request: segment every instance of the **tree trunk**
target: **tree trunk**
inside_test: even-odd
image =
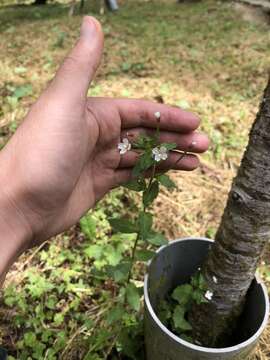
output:
[[[209,303],[196,306],[192,309],[190,318],[193,328],[194,339],[198,340],[205,346],[214,347],[227,346],[231,344],[230,340],[236,327],[238,319],[244,306],[246,294],[254,277],[257,266],[266,243],[270,238],[270,81],[269,79],[258,114],[250,132],[249,141],[236,177],[233,181],[227,204],[216,237],[215,242],[202,269],[209,287],[213,292],[213,298]]]

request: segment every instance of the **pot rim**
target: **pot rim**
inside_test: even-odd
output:
[[[201,346],[194,344],[182,339],[173,333],[168,329],[162,323],[157,316],[152,306],[149,298],[148,289],[148,285],[149,275],[147,270],[144,280],[144,295],[145,303],[150,314],[152,318],[155,322],[161,329],[165,333],[175,341],[180,344],[195,350],[207,353],[211,353],[215,354],[235,352],[235,351],[240,350],[253,343],[261,334],[267,325],[269,316],[269,299],[267,289],[258,275],[256,273],[255,278],[258,284],[261,285],[263,291],[265,302],[265,315],[263,320],[259,328],[253,336],[241,343],[230,347],[220,348],[210,348]],[[214,243],[214,241],[204,237],[185,237],[173,241],[166,245],[161,246],[155,253],[158,254],[163,251],[163,249],[176,243],[183,241],[201,240],[210,243]],[[153,259],[148,262],[148,269],[151,264]]]

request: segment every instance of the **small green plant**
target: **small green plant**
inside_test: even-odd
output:
[[[193,338],[192,333],[192,327],[188,320],[189,312],[194,304],[200,305],[198,304],[206,303],[211,300],[213,295],[212,291],[208,289],[205,279],[201,273],[200,267],[197,272],[191,277],[190,283],[184,284],[177,286],[167,298],[160,302],[158,312],[159,317],[166,327],[168,328],[183,339],[201,346],[199,340]]]
[[[135,214],[129,217],[113,217],[108,220],[114,233],[109,245],[92,245],[86,250],[89,256],[95,258],[96,275],[106,278],[106,276],[112,278],[117,295],[108,312],[106,322],[114,336],[111,349],[112,353],[118,352],[133,359],[143,359],[142,306],[142,284],[135,275],[143,262],[147,262],[153,257],[155,247],[167,244],[167,240],[162,233],[155,231],[153,227],[153,215],[150,208],[160,192],[161,185],[171,190],[177,187],[168,175],[159,171],[158,165],[167,159],[170,151],[175,150],[177,145],[173,143],[160,143],[159,139],[161,115],[158,111],[155,116],[158,121],[154,137],[141,135],[136,139],[131,139],[129,134],[117,145],[121,155],[131,150],[137,152],[139,156],[138,160],[133,169],[133,180],[125,185],[126,189],[139,192],[141,201]],[[187,311],[187,307],[190,302],[188,298],[188,290],[192,292],[196,301],[204,299],[204,292],[201,274],[198,279],[194,276],[192,280],[192,285],[184,285],[183,288],[179,287],[174,291],[173,296],[178,299],[179,304],[171,311],[174,327],[190,331],[190,324],[184,319]],[[178,163],[186,155],[185,151],[179,155]],[[123,241],[128,244],[128,248],[123,245]],[[185,302],[179,299],[185,296]],[[92,229],[90,224],[87,231]],[[197,286],[197,291],[192,290]],[[190,148],[195,145],[193,142]]]

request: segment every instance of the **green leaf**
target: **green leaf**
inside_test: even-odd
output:
[[[150,231],[152,232],[149,232],[146,239],[148,243],[149,243],[153,245],[160,246],[168,244],[168,241],[163,234],[154,231]]]
[[[107,319],[107,323],[110,325],[122,319],[122,318],[126,311],[125,312],[125,308],[119,305],[117,305],[108,312]]]
[[[91,245],[84,249],[84,253],[90,258],[93,258],[98,260],[102,257],[104,249],[104,247],[100,245]]]
[[[48,309],[54,310],[56,307],[56,305],[58,301],[56,296],[52,295],[51,295],[46,299],[46,303],[45,304]]]
[[[121,350],[121,354],[124,355],[123,358],[127,358],[133,360],[144,359],[143,354],[140,354],[140,350],[143,339],[139,338],[135,336],[134,331],[128,331],[127,328],[123,328],[125,329],[122,329],[119,336],[118,337],[118,343],[120,346]]]
[[[136,311],[139,311],[140,307],[140,296],[139,291],[134,284],[131,283],[127,285],[126,290],[127,301],[130,306]]]
[[[116,266],[108,266],[107,268],[107,272],[108,276],[113,278],[117,283],[121,283],[122,281],[126,281],[130,269],[131,263],[129,262],[122,262]]]
[[[141,261],[149,261],[155,254],[155,252],[148,250],[137,250],[135,255],[136,259],[136,260]]]
[[[137,192],[144,191],[146,187],[146,183],[144,179],[139,178],[129,182],[123,186],[130,190],[137,191]]]
[[[138,139],[133,143],[133,148],[136,148],[142,150],[153,150],[151,149],[158,145],[157,143],[157,139],[153,138],[155,137],[150,137],[146,135],[140,135]]]
[[[159,185],[158,181],[154,181],[147,190],[144,191],[143,196],[143,203],[145,207],[147,207],[155,200],[158,195],[159,191]]]
[[[54,325],[58,326],[62,324],[64,321],[64,314],[60,312],[61,313],[56,313],[54,316]]]
[[[33,298],[39,298],[44,294],[48,292],[54,288],[54,286],[45,276],[34,272],[34,270],[29,270],[27,273],[29,282],[25,285],[25,287],[29,292]]]
[[[172,294],[172,298],[177,301],[180,305],[185,305],[189,303],[192,299],[193,287],[189,284],[183,284],[185,285],[181,285],[175,288]]]
[[[80,226],[82,231],[86,237],[90,240],[95,238],[96,236],[96,222],[94,218],[90,215],[85,215],[80,221]]]
[[[18,99],[31,95],[33,93],[32,86],[31,84],[26,84],[21,86],[20,86],[15,89],[12,95],[12,97],[14,97]]]
[[[106,258],[108,261],[109,265],[116,266],[122,259],[122,252],[115,248],[111,246],[109,246],[107,250],[106,248],[106,252],[105,254]]]
[[[162,147],[164,147],[169,151],[174,149],[178,146],[177,145],[176,143],[164,143],[160,144],[160,147],[164,146]]]
[[[135,177],[137,177],[142,174],[142,173],[148,169],[154,164],[154,160],[152,156],[152,152],[150,151],[146,151],[146,152],[142,154],[137,162],[134,167],[132,171],[132,175]]]
[[[172,317],[172,305],[168,302],[164,300],[160,302],[158,306],[158,317],[164,325],[168,326],[168,319],[169,321]]]
[[[173,321],[175,328],[180,330],[181,331],[188,331],[192,330],[192,326],[189,323],[184,317],[185,313],[185,309],[179,305],[178,304],[175,308],[173,315]]]
[[[153,219],[152,214],[144,212],[140,212],[139,215],[138,220],[138,224],[140,236],[143,240],[147,238],[150,232],[152,227]]]
[[[109,219],[110,224],[114,231],[124,233],[135,233],[137,232],[137,228],[134,223],[133,224],[130,220],[123,218],[119,219]]]
[[[168,175],[162,174],[163,175],[159,175],[156,177],[157,179],[160,183],[162,185],[169,189],[172,189],[177,188],[176,184],[172,181]]]
[[[192,296],[193,300],[199,305],[203,303],[208,303],[208,301],[205,297],[205,295],[204,297],[205,292],[203,292],[200,290],[195,290],[194,292],[193,290]]]
[[[28,332],[24,334],[24,344],[29,347],[31,348],[35,347],[37,340],[35,333],[31,332]]]
[[[197,272],[191,279],[191,284],[195,289],[206,290],[207,290],[207,283],[205,279],[204,278],[203,274],[201,272]]]

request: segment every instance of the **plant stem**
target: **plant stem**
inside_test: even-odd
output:
[[[127,284],[131,283],[130,282],[132,272],[135,260],[135,255],[139,239],[140,239],[140,236],[139,231],[136,236],[136,237],[132,251],[131,260],[131,265],[128,273]],[[156,170],[156,164],[154,164],[152,173],[147,187],[145,191],[149,191],[150,188],[152,184],[153,180],[155,176]],[[146,208],[143,204],[143,213],[147,212],[146,211]]]
[[[131,277],[131,275],[133,267],[135,260],[135,254],[137,246],[139,239],[139,234],[138,232],[134,243],[134,245],[132,250],[131,261],[131,265],[128,273],[127,284],[129,284]]]

